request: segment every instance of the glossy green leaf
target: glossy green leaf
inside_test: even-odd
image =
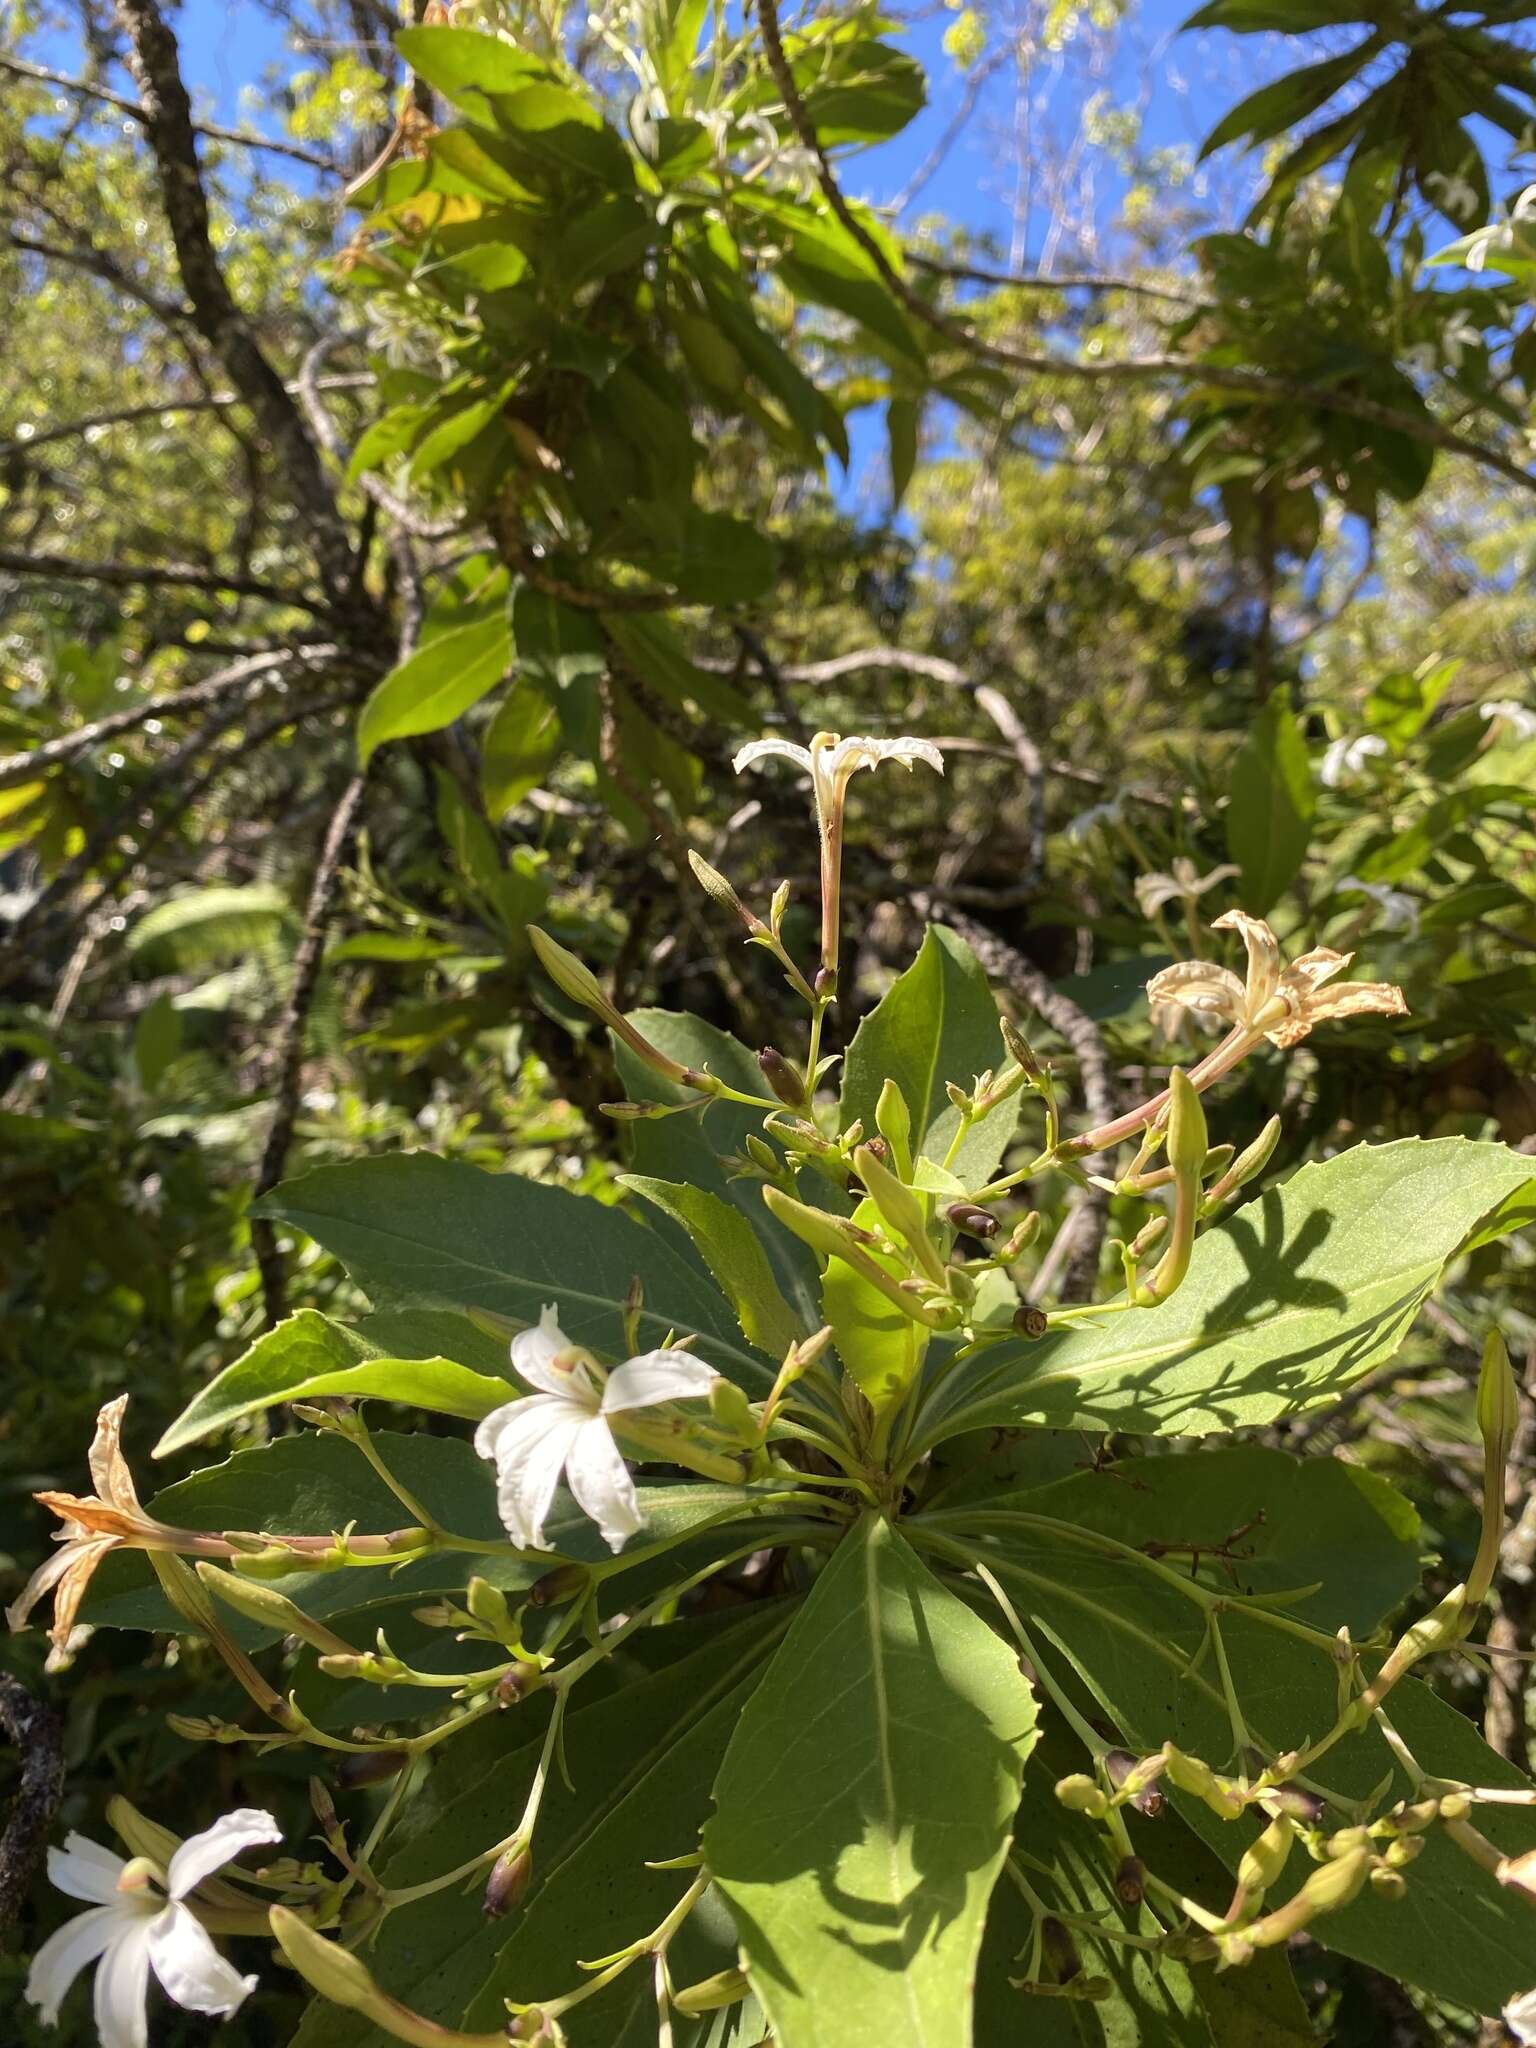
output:
[[[625,1357],[623,1311],[633,1281],[645,1289],[638,1327],[641,1349],[664,1344],[669,1331],[697,1336],[701,1356],[753,1391],[766,1391],[775,1373],[767,1359],[746,1344],[702,1263],[675,1239],[649,1230],[613,1207],[511,1174],[494,1174],[424,1153],[371,1158],[321,1169],[277,1188],[256,1207],[308,1233],[335,1255],[376,1307],[425,1307],[487,1311],[518,1326],[535,1324],[546,1304],[554,1304],[569,1338],[613,1359]]]
[[[439,24],[401,29],[396,35],[396,46],[413,71],[479,121],[491,115],[490,95],[516,93],[547,72],[547,66],[499,35],[477,29]]]
[[[519,682],[498,708],[480,743],[481,788],[487,812],[493,820],[499,820],[542,782],[560,752],[560,725],[555,706],[531,683]]]
[[[1283,1187],[1269,1189],[1197,1242],[1188,1276],[1173,1297],[1156,1308],[1109,1315],[1098,1328],[1080,1326],[1034,1341],[1006,1339],[938,1382],[919,1421],[916,1441],[925,1446],[966,1429],[1015,1425],[1114,1430],[1156,1435],[1197,1435],[1262,1424],[1327,1403],[1396,1350],[1445,1263],[1480,1223],[1533,1178],[1531,1162],[1504,1146],[1452,1138],[1355,1147],[1331,1159],[1302,1167]]]
[[[801,1326],[778,1289],[761,1244],[743,1213],[709,1190],[635,1174],[623,1174],[619,1182],[667,1214],[686,1231],[734,1309],[744,1336],[758,1349],[777,1359],[810,1332]]]
[[[1423,729],[1444,693],[1464,665],[1459,659],[1431,659],[1415,670],[1391,672],[1376,683],[1366,699],[1364,708],[1367,727],[1399,746],[1405,745]]]
[[[1496,809],[1514,807],[1528,828],[1531,812],[1536,809],[1536,794],[1518,784],[1478,783],[1455,789],[1429,806],[1422,816],[1360,862],[1361,878],[1374,882],[1396,882],[1416,873],[1431,856],[1453,834]]]
[[[476,1421],[521,1391],[509,1378],[489,1377],[444,1358],[392,1359],[357,1331],[339,1325],[313,1310],[302,1309],[259,1337],[249,1351],[198,1393],[158,1441],[154,1455],[163,1457],[243,1418],[284,1402],[326,1395],[375,1398]]]
[[[716,1812],[704,1831],[706,1858],[736,1917],[747,1966],[780,2048],[963,2048],[971,2039],[971,1990],[987,1902],[1005,1852],[1035,1723],[1034,1701],[1011,1650],[921,1564],[902,1537],[883,1519],[870,1515],[839,1545],[740,1719],[715,1787]]]
[[[947,1156],[960,1126],[960,1114],[945,1094],[949,1081],[969,1090],[978,1074],[1005,1065],[996,1005],[981,965],[964,941],[943,925],[928,929],[917,959],[862,1022],[845,1056],[841,1111],[844,1127],[856,1118],[873,1134],[879,1093],[888,1077],[900,1088],[911,1114],[914,1152],[948,1165],[967,1187],[982,1186],[995,1169],[1012,1134],[1019,1113],[1016,1095],[972,1125],[951,1159]]]
[[[502,680],[512,659],[512,638],[506,619],[499,614],[437,634],[374,687],[359,716],[357,742],[360,761],[365,765],[379,746],[390,740],[437,731],[460,717]]]
[[[1206,137],[1199,155],[1204,159],[1231,142],[1246,139],[1252,144],[1264,141],[1312,115],[1361,69],[1381,43],[1374,35],[1346,53],[1286,74],[1264,85],[1237,104]]]
[[[1264,916],[1296,877],[1307,849],[1316,808],[1316,790],[1306,746],[1286,688],[1276,688],[1252,724],[1233,765],[1226,821],[1228,853],[1242,870],[1241,901],[1251,915]]]
[[[915,401],[907,398],[891,398],[886,409],[886,419],[893,509],[900,509],[915,471],[919,447],[920,410]]]
[[[833,1332],[833,1342],[841,1364],[878,1414],[890,1409],[901,1399],[919,1372],[931,1334],[900,1311],[878,1287],[839,1258],[827,1261],[822,1282],[822,1316]],[[905,1278],[908,1268],[901,1259],[872,1249],[869,1257],[895,1280]],[[878,1229],[881,1220],[874,1204],[866,1199],[855,1209],[852,1220],[865,1229]]]

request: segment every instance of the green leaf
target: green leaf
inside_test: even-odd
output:
[[[243,1357],[222,1372],[192,1400],[155,1446],[154,1456],[165,1456],[242,1418],[287,1401],[325,1395],[376,1398],[476,1421],[520,1392],[508,1378],[490,1378],[444,1358],[408,1359],[388,1357],[358,1331],[336,1324],[314,1310],[303,1309],[263,1334]]]
[[[1231,142],[1246,137],[1252,144],[1264,141],[1313,114],[1362,67],[1380,46],[1380,36],[1373,35],[1346,53],[1283,75],[1246,97],[1223,118],[1204,140],[1200,153],[1201,161]]]
[[[488,1921],[454,1884],[391,1913],[389,1939],[369,1952],[369,1963],[386,1990],[450,2027],[489,2030],[506,2022],[505,1998],[528,2002],[581,1982],[581,1961],[620,1948],[650,1932],[677,1901],[694,1873],[648,1868],[651,1859],[687,1853],[707,1812],[709,1787],[743,1708],[789,1618],[778,1602],[728,1624],[683,1624],[649,1633],[653,1658],[672,1657],[651,1672],[631,1667],[618,1691],[583,1685],[565,1722],[562,1744],[575,1793],[554,1773],[541,1803],[531,1890],[518,1913]],[[430,1818],[382,1868],[385,1883],[398,1889],[427,1882],[504,1838],[519,1812],[537,1765],[546,1720],[536,1700],[449,1744],[429,1786]],[[573,2048],[638,2048],[655,2042],[656,2008],[652,1972],[645,1959],[562,2021]],[[735,1963],[730,1919],[711,1894],[686,1924],[668,1959],[678,1988]],[[359,2015],[317,1999],[294,2038],[293,2048],[392,2048],[392,2040]],[[702,2048],[702,2038],[678,2024],[682,2048]]]
[[[914,1153],[943,1163],[960,1124],[960,1112],[949,1102],[945,1084],[952,1081],[968,1090],[979,1073],[1000,1068],[1004,1060],[997,1010],[984,970],[965,942],[944,926],[931,926],[916,960],[861,1023],[845,1059],[841,1112],[843,1127],[860,1118],[867,1135],[875,1130],[875,1110],[881,1088],[889,1077],[901,1089],[911,1115]],[[986,1184],[1000,1160],[1018,1119],[1017,1095],[972,1125],[949,1165],[968,1189]]]
[[[293,920],[287,894],[271,884],[255,883],[243,886],[213,886],[193,889],[161,901],[137,920],[123,943],[130,956],[158,954],[184,968],[232,957],[247,957],[264,943],[276,939]]]
[[[820,1278],[812,1253],[774,1220],[762,1200],[759,1180],[733,1176],[726,1163],[742,1153],[746,1135],[762,1132],[762,1113],[750,1106],[715,1098],[688,1115],[633,1124],[630,1132],[631,1165],[641,1174],[709,1191],[742,1212],[764,1249],[778,1289],[806,1329],[815,1328],[820,1296]],[[631,1013],[631,1021],[659,1049],[685,1066],[703,1069],[745,1094],[759,1093],[763,1075],[749,1051],[735,1037],[688,1013],[643,1008]],[[620,1040],[612,1040],[613,1052],[626,1093],[631,1101],[683,1102],[692,1094],[652,1073]]]
[[[1417,872],[1443,842],[1474,820],[1499,807],[1514,806],[1528,825],[1536,800],[1529,788],[1514,784],[1477,783],[1454,790],[1431,805],[1418,819],[1360,862],[1360,874],[1365,881],[1392,883]]]
[[[181,1050],[183,1033],[181,1017],[169,995],[162,993],[139,1013],[134,1030],[134,1061],[141,1087],[147,1092],[153,1092]]]
[[[1362,11],[1361,0],[1210,0],[1181,25],[1183,31],[1220,27],[1242,34],[1270,32],[1296,34],[1345,23],[1371,21],[1372,15]]]
[[[903,503],[916,466],[919,447],[920,408],[913,399],[893,398],[887,403],[886,414],[893,510],[898,510]]]
[[[1398,671],[1381,678],[1364,701],[1365,721],[1368,729],[1388,739],[1393,744],[1401,747],[1417,736],[1434,711],[1444,693],[1464,665],[1460,659],[1431,658],[1413,671]]]
[[[756,1348],[777,1359],[810,1332],[801,1326],[780,1293],[759,1240],[742,1212],[708,1190],[631,1173],[619,1176],[620,1183],[652,1203],[685,1229],[734,1309],[744,1335]]]
[[[427,1307],[486,1311],[522,1326],[536,1323],[545,1304],[555,1304],[569,1339],[611,1357],[625,1357],[623,1315],[632,1281],[644,1285],[644,1304],[637,1320],[641,1349],[662,1345],[669,1330],[698,1337],[702,1356],[752,1391],[767,1391],[774,1367],[741,1339],[729,1309],[702,1266],[674,1238],[649,1230],[612,1207],[510,1174],[493,1174],[423,1153],[371,1158],[321,1169],[280,1187],[256,1205],[256,1212],[280,1218],[311,1235],[337,1257],[376,1307]]]
[[[971,1990],[989,1893],[1002,1863],[1035,1725],[1035,1704],[1011,1650],[925,1568],[890,1523],[869,1515],[846,1537],[821,1575],[739,1722],[715,1787],[716,1812],[703,1831],[707,1861],[734,1912],[750,1976],[781,2048],[963,2048],[971,2039]]]
[[[832,1258],[827,1262],[822,1281],[822,1316],[833,1332],[833,1339],[841,1364],[878,1414],[888,1410],[900,1400],[921,1368],[930,1333],[901,1312],[874,1284],[840,1259]],[[857,1206],[851,1219],[862,1228],[878,1229],[881,1222],[879,1210],[867,1199]],[[870,1258],[894,1279],[904,1278],[908,1269],[901,1259],[871,1249]]]
[[[1449,1138],[1357,1146],[1325,1162],[1309,1164],[1198,1240],[1183,1286],[1159,1307],[1108,1316],[1100,1326],[1059,1332],[1037,1342],[1008,1339],[948,1375],[935,1389],[916,1427],[914,1451],[967,1429],[1018,1425],[1116,1430],[1153,1435],[1198,1435],[1263,1424],[1325,1404],[1396,1350],[1447,1260],[1486,1216],[1532,1180],[1532,1162],[1504,1146]]]
[[[545,779],[560,750],[560,724],[554,704],[529,682],[517,683],[497,710],[482,739],[480,750],[481,788],[487,812],[493,820],[500,820]]]
[[[520,675],[539,689],[554,706],[569,743],[588,755],[596,752],[597,685],[607,666],[602,633],[594,618],[525,583],[519,583],[513,598],[512,619]]]
[[[681,599],[725,606],[740,604],[762,596],[771,586],[777,570],[778,552],[773,542],[747,521],[690,505],[685,512],[680,546],[658,551],[654,559],[656,573],[675,587]]]
[[[1265,916],[1296,876],[1307,849],[1316,806],[1316,792],[1305,743],[1291,707],[1288,688],[1276,688],[1252,724],[1233,764],[1225,827],[1229,854],[1242,870],[1242,902],[1252,915]]]
[[[1124,1748],[1148,1753],[1170,1739],[1223,1771],[1235,1765],[1233,1732],[1219,1670],[1207,1650],[1207,1607],[1180,1569],[1094,1549],[1041,1529],[988,1530],[989,1563],[1030,1628],[1044,1663],[1058,1681],[1074,1673],[1093,1698],[1089,1710]],[[1310,1930],[1322,1944],[1445,1999],[1488,2014],[1529,1982],[1530,1905],[1469,1862],[1438,1829],[1431,1829],[1400,1901],[1383,1901],[1368,1888],[1348,1909],[1318,1920]],[[1338,1673],[1331,1634],[1302,1642],[1212,1575],[1207,1584],[1225,1603],[1218,1619],[1226,1658],[1249,1731],[1268,1754],[1282,1754],[1334,1726]],[[1488,1749],[1463,1715],[1411,1678],[1392,1689],[1391,1719],[1425,1771],[1463,1782],[1526,1789],[1522,1775]],[[1417,1796],[1376,1727],[1344,1739],[1309,1768],[1309,1783],[1347,1801],[1370,1798],[1386,1782],[1379,1808]],[[1231,1869],[1256,1829],[1222,1822],[1197,1801],[1175,1800],[1195,1831]],[[1482,1806],[1476,1821],[1508,1854],[1536,1846],[1536,1817],[1516,1809]],[[1307,1874],[1311,1864],[1297,1856],[1269,1899],[1278,1906]]]
[[[1295,1594],[1286,1611],[1332,1633],[1343,1625],[1362,1641],[1418,1586],[1421,1531],[1417,1510],[1389,1484],[1363,1468],[1322,1456],[1300,1459],[1260,1446],[1247,1444],[1120,1459],[1106,1468],[1083,1471],[1002,1499],[974,1499],[969,1512],[1015,1507],[1091,1529],[1193,1571],[1200,1563],[1241,1594]]]
[[[548,72],[548,66],[497,34],[444,24],[406,28],[396,32],[396,46],[413,71],[480,122],[494,119],[491,94],[514,94]]]
[[[437,731],[460,717],[504,678],[512,657],[512,638],[506,619],[499,614],[439,633],[377,684],[360,712],[357,740],[360,763],[366,764],[379,746],[390,740]]]

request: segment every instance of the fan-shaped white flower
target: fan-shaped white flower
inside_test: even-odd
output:
[[[1222,881],[1240,874],[1240,869],[1232,863],[1219,864],[1203,876],[1199,875],[1193,860],[1183,855],[1173,858],[1170,872],[1154,872],[1137,878],[1134,886],[1137,903],[1144,916],[1150,917],[1174,899],[1193,902]]]
[[[24,1993],[48,2025],[56,2024],[62,2000],[79,1972],[95,1962],[94,2011],[101,2048],[148,2048],[147,1989],[151,1969],[171,1999],[191,2011],[227,2018],[256,1986],[256,1976],[242,1976],[219,1953],[186,1898],[245,1848],[282,1839],[274,1818],[264,1811],[241,1808],[177,1847],[164,1870],[145,1858],[125,1859],[76,1832],[48,1854],[49,1877],[57,1888],[91,1906],[52,1935],[34,1956]]]
[[[1420,907],[1413,896],[1383,884],[1372,883],[1352,875],[1343,878],[1337,886],[1340,891],[1354,891],[1370,898],[1382,913],[1382,922],[1387,931],[1404,931],[1417,936],[1420,919]]]
[[[1523,742],[1536,736],[1536,712],[1514,700],[1494,700],[1479,706],[1479,715],[1486,721],[1500,721],[1514,738]]]
[[[707,1397],[718,1374],[683,1350],[663,1348],[637,1356],[606,1373],[585,1349],[572,1344],[560,1328],[556,1308],[545,1306],[539,1326],[516,1335],[510,1348],[513,1367],[522,1379],[541,1391],[503,1404],[480,1421],[474,1440],[478,1454],[496,1465],[499,1515],[514,1541],[526,1549],[551,1549],[543,1530],[562,1471],[573,1496],[615,1552],[643,1525],[633,1481],[612,1432],[610,1417],[675,1401]]]
[[[765,739],[743,745],[732,762],[737,774],[766,759],[785,758],[805,771],[811,779],[821,844],[822,967],[835,974],[838,956],[843,818],[848,782],[857,771],[895,760],[910,771],[919,761],[944,774],[944,757],[932,742],[908,735],[886,739],[858,736],[844,738],[826,731],[815,734],[808,748],[782,739]]]
[[[1331,789],[1359,774],[1368,759],[1384,755],[1389,751],[1387,743],[1380,735],[1363,734],[1353,737],[1346,736],[1331,742],[1325,752],[1319,774],[1324,786]]]
[[[1459,174],[1436,171],[1427,174],[1424,180],[1425,188],[1436,193],[1441,207],[1453,220],[1466,221],[1477,213],[1479,202],[1477,191],[1467,179]]]
[[[1504,2006],[1502,2013],[1503,2022],[1513,2040],[1523,2048],[1536,2048],[1536,1989],[1519,1995]]]

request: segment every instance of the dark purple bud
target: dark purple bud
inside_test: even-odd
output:
[[[1115,1873],[1113,1881],[1115,1893],[1120,1901],[1127,1906],[1139,1905],[1143,1899],[1145,1886],[1145,1867],[1141,1859],[1133,1855],[1122,1860]]]
[[[529,1590],[528,1600],[534,1607],[544,1607],[572,1597],[585,1589],[588,1579],[587,1568],[576,1564],[564,1564],[551,1570],[538,1579]]]
[[[514,1664],[499,1678],[494,1689],[494,1695],[499,1705],[505,1707],[513,1706],[544,1684],[544,1673],[538,1665],[525,1661]]]
[[[836,996],[838,978],[836,969],[823,966],[818,971],[814,979],[813,986],[816,996],[826,1002]]]
[[[962,1201],[950,1205],[945,1212],[947,1219],[958,1229],[978,1238],[986,1239],[992,1237],[1000,1227],[1000,1219],[992,1212],[975,1204]]]
[[[500,1857],[493,1867],[487,1885],[483,1903],[483,1914],[490,1919],[502,1918],[520,1904],[528,1889],[533,1873],[533,1864],[530,1850],[525,1844],[517,1843]]]
[[[410,1761],[408,1751],[392,1748],[343,1755],[336,1764],[335,1779],[339,1789],[350,1790],[380,1782],[396,1776]]]
[[[1034,1340],[1045,1337],[1048,1329],[1048,1318],[1045,1312],[1035,1305],[1025,1304],[1016,1311],[1013,1320],[1013,1327],[1025,1337]]]
[[[1082,1967],[1081,1957],[1071,1935],[1062,1922],[1049,1914],[1040,1923],[1043,1949],[1056,1983],[1065,1984],[1080,1974]]]
[[[805,1081],[794,1064],[773,1047],[764,1047],[757,1056],[759,1068],[773,1093],[788,1106],[798,1108],[804,1105],[806,1093]]]

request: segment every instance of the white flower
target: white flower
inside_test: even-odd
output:
[[[42,1945],[32,1962],[24,1994],[50,2026],[57,2023],[61,2002],[79,1972],[95,1961],[94,2012],[101,2048],[148,2048],[147,1991],[151,1968],[169,1997],[188,2010],[227,2018],[258,1983],[255,1976],[242,1976],[217,1952],[205,1928],[184,1901],[189,1893],[245,1848],[282,1839],[272,1815],[242,1808],[177,1847],[164,1872],[142,1857],[130,1862],[76,1832],[67,1836],[64,1848],[48,1851],[49,1877],[57,1888],[90,1904],[90,1910],[71,1919]]]
[[[1502,2011],[1504,2025],[1520,2048],[1536,2048],[1536,1988],[1518,1996],[1505,2005]]]
[[[886,739],[854,736],[846,738],[824,731],[816,734],[807,748],[779,738],[748,743],[734,756],[733,767],[737,773],[767,758],[785,758],[803,769],[811,778],[821,845],[822,945],[821,965],[831,975],[835,975],[839,948],[840,890],[843,817],[848,782],[857,771],[892,759],[910,770],[919,760],[943,774],[943,756],[932,742],[909,736]]]
[[[1351,738],[1347,736],[1334,741],[1326,749],[1320,771],[1320,780],[1325,787],[1332,789],[1361,772],[1365,762],[1370,758],[1385,755],[1388,751],[1387,741],[1377,735],[1366,734]]]
[[[1366,1013],[1401,1015],[1408,1011],[1401,989],[1389,984],[1345,983],[1326,990],[1323,986],[1346,967],[1353,956],[1318,947],[1283,965],[1276,937],[1267,922],[1234,909],[1215,921],[1211,929],[1239,931],[1247,952],[1247,974],[1244,980],[1227,968],[1203,961],[1177,962],[1154,975],[1147,985],[1148,999],[1154,1006],[1168,1002],[1223,1021],[1252,1043],[1261,1035],[1283,1049],[1297,1044],[1320,1022]]]
[[[1536,713],[1514,700],[1495,700],[1479,706],[1479,714],[1485,721],[1501,720],[1516,739],[1523,742],[1536,736]]]
[[[1460,316],[1456,316],[1442,332],[1440,346],[1445,361],[1453,370],[1461,368],[1464,350],[1480,344],[1484,338],[1482,331]]]
[[[1238,875],[1241,870],[1232,863],[1220,864],[1203,876],[1199,876],[1194,862],[1188,856],[1178,856],[1171,862],[1171,872],[1154,872],[1137,878],[1134,887],[1138,905],[1143,915],[1149,918],[1170,901],[1177,899],[1192,902],[1225,879]]]
[[[498,1511],[513,1540],[524,1548],[547,1549],[544,1526],[563,1470],[571,1493],[615,1552],[643,1525],[633,1481],[611,1431],[610,1417],[679,1400],[707,1397],[718,1375],[703,1362],[678,1349],[660,1349],[633,1358],[605,1375],[590,1354],[566,1339],[553,1307],[545,1306],[539,1327],[521,1332],[511,1342],[514,1371],[541,1392],[503,1404],[480,1422],[474,1439],[477,1453],[497,1466]]]
[[[1337,886],[1340,891],[1351,890],[1369,897],[1381,911],[1383,926],[1389,931],[1405,931],[1416,937],[1419,929],[1420,911],[1418,903],[1411,895],[1382,884],[1371,883],[1353,875],[1343,878]]]
[[[1470,182],[1459,174],[1449,174],[1437,171],[1428,173],[1423,181],[1426,188],[1436,192],[1442,210],[1455,220],[1464,221],[1473,216],[1478,208],[1478,194]]]

